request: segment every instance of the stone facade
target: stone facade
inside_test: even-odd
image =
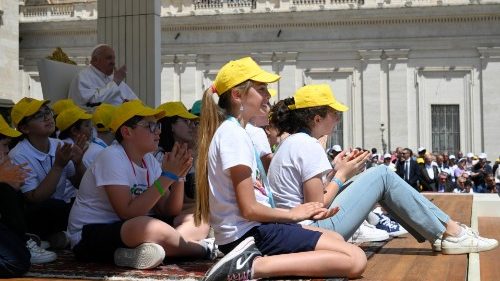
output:
[[[18,0],[0,0],[0,79],[0,98],[10,98],[15,97],[17,100],[21,95],[18,86],[19,74],[19,33]]]
[[[500,154],[500,132],[497,125],[500,102],[500,28],[500,0],[478,2],[457,0],[442,1],[428,0],[385,1],[381,0],[285,0],[263,1],[170,0],[161,2],[162,47],[161,101],[181,100],[189,107],[212,82],[219,67],[228,60],[249,55],[255,58],[265,68],[283,76],[279,83],[269,86],[278,89],[278,98],[290,96],[300,86],[311,83],[329,83],[339,99],[351,108],[344,116],[341,143],[345,146],[377,147],[380,151],[384,144],[392,150],[397,146],[407,146],[414,149],[419,146],[433,147],[433,123],[431,111],[433,105],[457,105],[459,110],[458,123],[459,149],[465,152],[486,152],[492,160]],[[22,69],[22,95],[42,96],[37,77],[36,60],[49,54],[58,45],[80,64],[88,63],[90,51],[97,42],[97,12],[95,0],[53,5],[22,6],[20,12],[20,62]]]

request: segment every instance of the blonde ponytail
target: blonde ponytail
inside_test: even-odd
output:
[[[200,121],[198,135],[198,155],[196,165],[196,185],[197,187],[195,212],[194,216],[197,227],[202,221],[209,222],[209,194],[208,171],[208,151],[213,136],[220,125],[225,119],[225,113],[214,101],[213,97],[214,93],[211,87],[204,92],[202,100],[201,116]]]

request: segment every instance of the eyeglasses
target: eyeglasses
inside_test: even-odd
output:
[[[149,131],[154,134],[157,130],[161,132],[161,123],[159,122],[153,122],[141,121],[135,124],[144,128],[149,128]]]
[[[54,117],[54,113],[50,108],[44,107],[46,108],[41,108],[39,111],[32,115],[27,118],[27,121],[32,121],[30,120],[38,121],[42,121],[50,119]]]

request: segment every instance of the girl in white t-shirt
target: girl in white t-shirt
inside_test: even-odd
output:
[[[335,157],[332,182],[324,181],[326,173],[332,170],[325,151],[318,142],[319,138],[332,132],[339,119],[339,114],[349,108],[337,101],[328,85],[309,85],[298,89],[294,96],[278,102],[272,109],[270,118],[271,122],[281,133],[286,132],[291,134],[279,146],[273,158],[269,171],[269,180],[273,189],[277,207],[288,209],[309,202],[322,202],[326,208],[340,208],[339,213],[334,217],[307,222],[307,224],[335,231],[348,240],[366,218],[376,203],[380,204],[420,242],[427,240],[433,242],[433,249],[448,254],[457,254],[483,251],[495,248],[499,244],[496,240],[479,237],[476,232],[454,221],[426,198],[412,188],[394,172],[384,165],[368,170],[360,175],[348,186],[344,188],[344,182],[363,169],[370,156],[368,152],[353,151],[348,157],[345,150]],[[476,246],[470,247],[465,244]]]
[[[115,134],[117,142],[101,152],[83,177],[77,197],[71,210],[68,226],[72,249],[77,259],[87,261],[114,261],[116,265],[142,269],[157,267],[166,256],[212,257],[213,250],[211,245],[186,239],[172,227],[158,218],[170,216],[182,209],[183,185],[174,184],[183,180],[192,163],[190,152],[185,145],[175,145],[170,153],[166,154],[161,165],[151,153],[157,149],[161,127],[157,119],[163,117],[164,111],[150,108],[135,100],[123,104],[117,108],[109,127]]]
[[[197,206],[195,216],[196,222],[209,221],[214,230],[215,238],[220,250],[226,254],[206,275],[204,280],[243,280],[282,276],[313,276],[317,277],[336,276],[359,277],[366,267],[366,256],[359,247],[346,243],[338,234],[312,227],[302,226],[295,223],[306,219],[331,217],[336,210],[327,211],[320,203],[309,203],[287,210],[269,207],[273,204],[272,197],[266,184],[264,169],[252,142],[244,128],[247,123],[269,99],[267,84],[278,80],[279,76],[263,71],[249,56],[226,64],[220,70],[211,89],[207,90],[203,97],[199,138],[199,147],[197,167]],[[213,101],[215,90],[218,94],[218,105]]]

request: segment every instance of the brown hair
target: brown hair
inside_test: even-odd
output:
[[[198,134],[198,155],[196,163],[196,184],[197,188],[196,197],[196,203],[194,216],[195,220],[195,225],[199,225],[203,221],[208,222],[210,213],[209,204],[208,162],[208,153],[209,147],[216,130],[220,125],[231,113],[232,108],[231,89],[219,95],[219,100],[217,105],[213,99],[214,93],[210,87],[204,92],[202,100],[201,115]],[[240,91],[246,94],[253,84],[250,80],[248,80],[234,87]]]

